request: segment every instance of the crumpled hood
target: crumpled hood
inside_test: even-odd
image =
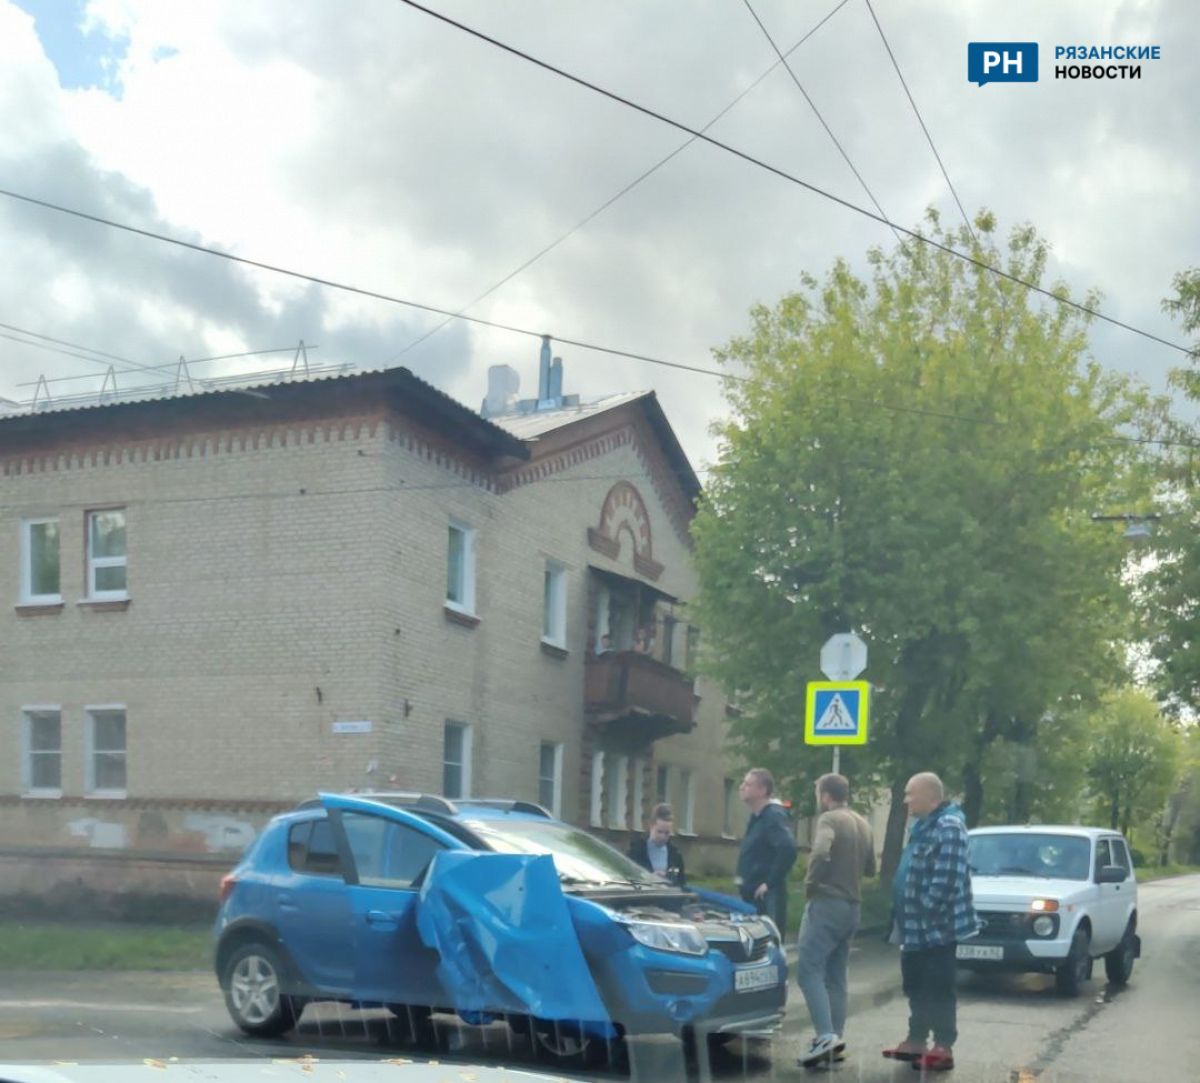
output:
[[[438,853],[429,869],[421,891],[417,925],[423,942],[439,954],[439,979],[459,1012],[512,1013],[546,1019],[608,1023],[609,1016],[586,961],[551,855],[516,855],[450,850]]]

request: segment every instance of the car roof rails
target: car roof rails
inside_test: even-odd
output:
[[[467,798],[458,800],[457,805],[471,807],[481,807],[538,816],[549,819],[554,819],[553,814],[541,805],[532,802],[521,800],[484,798]]]
[[[441,796],[414,792],[388,792],[359,792],[344,794],[340,796],[355,797],[390,805],[399,808],[411,808],[451,816],[457,815],[458,810],[454,803]],[[296,811],[321,807],[321,798],[312,798],[300,803]]]

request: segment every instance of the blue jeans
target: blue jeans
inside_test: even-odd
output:
[[[843,899],[816,897],[807,902],[799,934],[797,970],[798,983],[804,997],[817,1036],[844,1035],[848,998],[848,961],[851,940],[859,924],[860,908],[858,903]]]

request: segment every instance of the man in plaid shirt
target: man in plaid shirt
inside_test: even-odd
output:
[[[956,1038],[956,951],[958,942],[976,935],[981,927],[973,905],[968,859],[966,822],[961,809],[946,800],[942,783],[936,774],[920,773],[908,780],[904,801],[915,822],[893,881],[894,927],[892,936],[900,942],[903,988],[911,1008],[907,1040],[884,1052],[884,1056],[913,1062],[913,1067],[925,1070],[948,1070],[954,1068],[953,1048]],[[931,1030],[935,1041],[931,1050],[925,1045]]]

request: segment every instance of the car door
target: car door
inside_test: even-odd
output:
[[[1125,870],[1125,880],[1120,884],[1114,886],[1120,889],[1115,892],[1118,901],[1117,909],[1118,919],[1116,935],[1122,936],[1127,928],[1129,920],[1136,906],[1136,878],[1125,839],[1115,838],[1109,840],[1114,863]]]
[[[416,923],[421,882],[435,855],[443,849],[462,849],[464,844],[422,819],[408,812],[361,799],[339,797],[323,799],[338,833],[347,865],[347,891],[352,929],[353,997],[356,1002],[438,1007],[442,1000],[437,974],[438,955],[423,944]]]
[[[289,827],[287,841],[288,874],[280,880],[276,894],[276,924],[282,941],[306,981],[327,995],[344,996],[349,993],[353,980],[351,952],[353,930],[351,908],[339,850],[331,824],[327,817],[300,820]]]
[[[1096,903],[1092,917],[1093,931],[1093,954],[1104,954],[1118,942],[1123,931],[1123,907],[1122,884],[1102,884],[1098,882],[1101,869],[1118,863],[1112,849],[1112,840],[1107,837],[1097,838],[1093,868]]]

